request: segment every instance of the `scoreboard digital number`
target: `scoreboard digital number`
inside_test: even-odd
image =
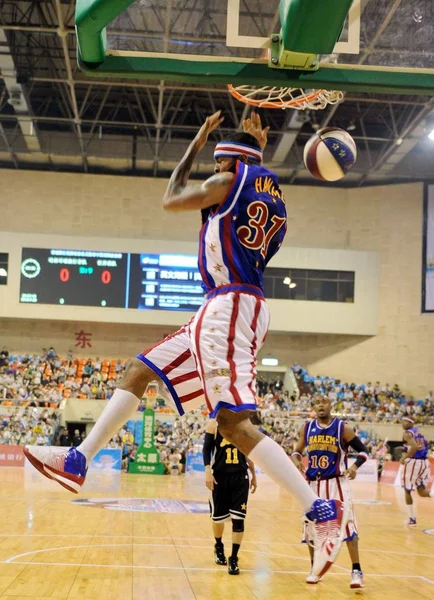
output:
[[[204,293],[201,286],[201,277],[197,267],[197,258],[193,256],[162,254],[137,254],[83,250],[41,249],[22,248],[20,299],[21,303],[98,307],[196,311],[203,301]]]
[[[34,249],[24,248],[22,252],[20,298],[20,303],[73,305],[78,306],[96,306],[125,307],[125,294],[129,255],[125,253],[55,249]]]

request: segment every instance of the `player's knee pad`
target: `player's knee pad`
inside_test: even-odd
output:
[[[244,532],[244,519],[232,519],[232,529],[234,533],[239,533]]]

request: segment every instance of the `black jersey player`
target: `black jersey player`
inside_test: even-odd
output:
[[[210,511],[213,524],[213,533],[216,541],[214,551],[216,564],[227,565],[222,539],[225,521],[232,521],[232,553],[229,559],[228,570],[229,574],[235,575],[239,574],[238,561],[238,553],[244,533],[244,522],[247,510],[249,487],[254,494],[257,486],[254,464],[233,445],[226,440],[220,433],[215,419],[210,419],[206,429],[203,451],[206,479],[206,484],[210,491]],[[248,473],[249,468],[252,475],[250,482]]]

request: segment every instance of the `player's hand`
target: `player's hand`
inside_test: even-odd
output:
[[[209,134],[215,130],[223,121],[225,117],[221,117],[221,109],[207,118],[197,134],[195,139],[199,150],[203,148],[207,142]]]
[[[251,494],[254,494],[257,488],[257,480],[256,476],[253,476],[251,480],[250,486],[250,490]]]
[[[218,485],[213,475],[212,471],[210,471],[210,470],[205,472],[205,479],[206,487],[210,490],[212,491],[214,488],[214,484]]]
[[[302,461],[300,461],[292,457],[291,458],[294,464],[300,472],[304,474],[306,471],[306,469]]]
[[[262,150],[264,150],[267,144],[267,137],[270,127],[262,128],[261,120],[259,114],[252,111],[251,116],[243,121],[243,131],[251,135],[256,138],[259,143]]]
[[[356,477],[357,472],[357,468],[353,465],[347,469],[343,474],[345,476],[350,480],[354,480]]]

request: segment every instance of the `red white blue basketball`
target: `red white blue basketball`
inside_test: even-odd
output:
[[[357,157],[357,148],[354,140],[348,132],[339,128],[329,127],[318,130],[310,139],[307,143],[304,150],[304,159],[305,165],[309,172],[316,178],[325,181],[337,181],[343,178],[352,167],[356,161]]]

